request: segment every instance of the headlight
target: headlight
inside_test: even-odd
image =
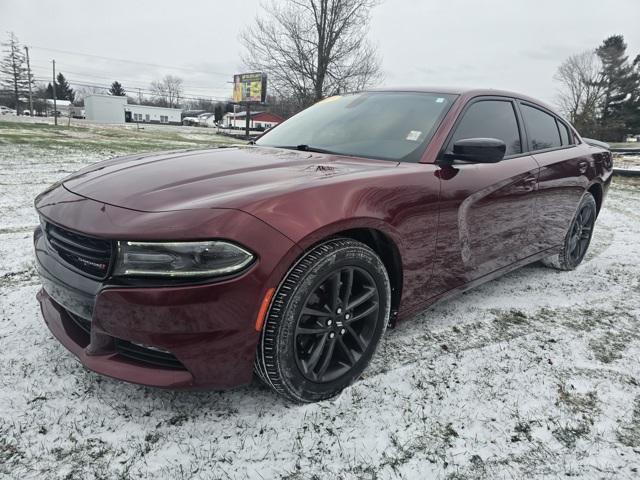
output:
[[[179,242],[145,242],[123,241],[118,243],[118,256],[113,275],[167,277],[203,277],[227,275],[241,270],[253,261],[254,255],[240,247],[230,243],[221,241]]]

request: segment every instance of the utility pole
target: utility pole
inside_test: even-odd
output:
[[[250,133],[250,103],[246,101],[246,111],[245,130],[245,134],[248,138],[249,137]]]
[[[27,46],[25,46],[26,57],[28,74],[29,96],[29,109],[30,117],[34,115],[33,111],[32,88],[32,79],[30,66],[29,51]]]
[[[57,102],[56,83],[55,64],[55,60],[52,60],[53,66],[53,77],[52,88],[53,92],[54,108],[54,122],[57,127],[58,122],[57,119]]]

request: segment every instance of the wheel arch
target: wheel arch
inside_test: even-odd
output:
[[[297,243],[304,252],[329,239],[337,237],[349,238],[363,243],[372,249],[381,259],[388,273],[391,287],[391,324],[393,324],[399,308],[402,294],[403,280],[402,245],[398,235],[389,228],[385,228],[382,222],[364,219],[360,222],[339,223],[312,233]]]
[[[598,182],[594,182],[587,190],[587,192],[591,193],[595,200],[596,204],[596,214],[599,215],[603,200],[604,193],[602,185]]]

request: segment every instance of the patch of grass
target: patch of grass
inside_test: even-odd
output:
[[[170,127],[145,130],[138,130],[126,125],[120,126],[103,127],[94,125],[80,126],[58,126],[42,123],[0,122],[0,145],[30,146],[36,148],[47,148],[68,147],[78,151],[112,151],[116,153],[134,153],[139,152],[177,149],[214,147],[221,144],[235,143],[234,139],[223,136],[204,128],[200,131],[185,131]]]
[[[499,330],[509,330],[515,327],[519,327],[524,325],[528,323],[528,319],[527,315],[523,312],[519,310],[515,309],[511,309],[506,311],[496,310],[492,312],[495,316],[494,321],[495,324]]]
[[[634,405],[631,420],[626,424],[620,427],[617,433],[618,441],[622,444],[629,447],[636,448],[640,447],[640,396],[637,396],[634,401]]]
[[[532,440],[531,431],[531,424],[528,422],[519,421],[514,428],[514,434],[511,438],[511,442],[518,442],[524,439],[530,441]]]
[[[47,131],[45,130],[56,131],[70,129],[82,130],[87,131],[89,127],[76,125],[68,126],[60,121],[60,125],[57,126],[53,124],[41,122],[30,122],[0,121],[0,130],[13,130],[20,129],[40,131]]]
[[[586,415],[593,415],[599,411],[597,394],[594,390],[583,394],[575,392],[573,385],[568,387],[563,384],[558,384],[558,403],[564,405],[571,411],[575,413],[580,413]]]
[[[629,337],[625,332],[607,332],[600,336],[589,340],[589,346],[598,361],[609,364],[622,358],[622,354],[627,347],[631,339]]]
[[[12,442],[5,438],[0,438],[0,473],[9,473],[9,470],[4,470],[4,466],[8,467],[11,463],[15,463],[17,460],[23,456],[23,452]]]
[[[578,440],[587,437],[591,429],[591,424],[585,421],[580,421],[571,425],[567,425],[557,428],[552,431],[553,436],[568,449],[574,449]]]

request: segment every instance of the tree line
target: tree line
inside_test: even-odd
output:
[[[627,46],[622,35],[614,35],[607,38],[597,48],[570,56],[558,68],[555,78],[561,85],[558,103],[563,112],[583,136],[614,142],[624,141],[627,135],[640,135],[640,53],[631,61],[627,53]]]
[[[33,109],[32,115],[47,115],[53,107],[48,100],[56,99],[67,101],[76,106],[83,106],[85,96],[92,94],[104,94],[116,96],[126,96],[129,103],[163,107],[202,110],[215,113],[217,121],[226,113],[233,110],[233,106],[227,102],[220,102],[205,98],[184,98],[183,79],[173,75],[166,75],[161,79],[151,82],[145,94],[128,93],[122,83],[116,80],[107,88],[77,84],[74,88],[63,72],[58,72],[54,81],[37,83],[28,71],[25,47],[21,44],[15,34],[10,31],[6,42],[2,42],[3,56],[0,62],[0,103],[15,109],[18,115],[29,111],[29,94],[31,89]]]

